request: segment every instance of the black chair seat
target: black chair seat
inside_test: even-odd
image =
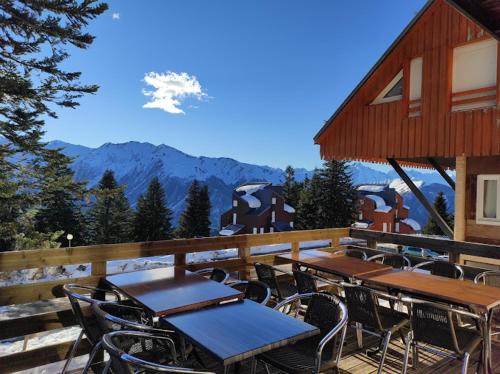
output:
[[[290,345],[272,350],[259,356],[259,359],[276,368],[287,373],[296,374],[304,374],[313,372],[315,369],[315,352],[319,342],[318,337],[313,337],[301,341],[295,344]],[[322,365],[322,369],[329,369],[327,366]],[[329,361],[323,361],[323,365],[329,363]]]
[[[471,354],[478,346],[482,342],[482,338],[479,332],[475,329],[466,328],[462,327],[455,326],[455,332],[457,337],[457,341],[459,345],[463,352],[467,352]],[[464,345],[464,342],[468,343]]]
[[[380,320],[383,328],[385,329],[394,331],[399,330],[399,328],[408,323],[409,319],[408,315],[390,308],[384,307],[379,307],[378,310]]]
[[[286,299],[287,298],[298,293],[297,289],[294,284],[284,281],[283,282],[279,282],[279,286],[282,298]]]

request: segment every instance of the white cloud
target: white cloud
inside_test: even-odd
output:
[[[120,13],[113,13],[112,15],[112,19],[115,20],[119,20],[120,18]]]
[[[145,74],[144,81],[149,85],[153,87],[153,90],[149,90],[143,89],[143,94],[150,97],[150,101],[143,105],[143,108],[152,108],[161,109],[169,113],[176,114],[182,114],[186,113],[179,107],[186,98],[193,98],[200,101],[209,96],[203,90],[200,84],[195,76],[191,76],[185,72],[179,73],[169,71],[165,73],[150,72]]]

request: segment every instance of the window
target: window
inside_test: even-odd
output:
[[[233,224],[234,226],[237,222],[237,214],[235,213],[233,213]]]
[[[237,207],[238,205],[238,201],[237,200],[233,200],[233,207]]]
[[[400,232],[400,229],[399,222],[396,222],[395,225],[395,232],[398,233]]]
[[[293,221],[289,221],[291,222],[289,223],[291,228],[295,227],[294,226],[294,222]]]
[[[264,232],[264,227],[261,227],[260,230],[260,234],[263,234]]]
[[[383,232],[387,232],[387,223],[385,222],[383,222]]]
[[[275,221],[275,211],[272,211],[271,222],[274,223]]]
[[[371,104],[378,104],[395,101],[402,99],[403,95],[403,70],[401,70],[393,79],[380,93]]]
[[[276,197],[272,197],[272,205],[275,205],[276,203]]]
[[[453,49],[452,97],[452,111],[467,110],[496,105],[497,59],[497,40],[490,39],[484,41],[471,43]]]
[[[257,234],[257,229],[255,226],[253,229],[253,234]]]
[[[423,58],[419,57],[411,60],[410,64],[409,101],[409,117],[416,117],[421,115],[421,106],[422,84],[422,80]]]
[[[478,175],[477,191],[476,214],[476,221],[481,224],[500,225],[500,175]]]

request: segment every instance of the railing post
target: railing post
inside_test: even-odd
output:
[[[182,267],[186,265],[186,253],[176,253],[174,256],[174,265]]]
[[[377,249],[377,241],[374,239],[367,239],[367,247],[373,249]]]
[[[292,254],[298,254],[300,250],[300,242],[292,242],[291,245],[291,250]]]
[[[251,276],[250,272],[251,252],[251,248],[249,247],[239,247],[238,250],[238,257],[243,260],[244,264],[244,269],[239,271],[240,279],[242,280],[246,280],[250,278]]]
[[[102,261],[100,262],[92,262],[91,265],[91,275],[94,276],[105,276],[107,273],[107,263],[106,261]]]
[[[340,238],[336,236],[331,239],[331,247],[334,248],[339,247],[340,245]]]

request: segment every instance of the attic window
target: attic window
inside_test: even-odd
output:
[[[378,104],[401,100],[403,96],[403,70],[401,70],[392,80],[380,93],[371,104]]]

